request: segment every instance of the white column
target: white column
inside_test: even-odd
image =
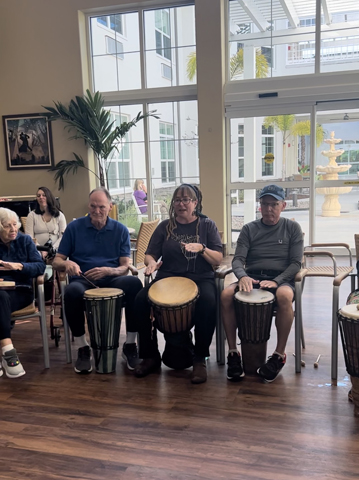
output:
[[[256,157],[257,153],[256,142],[256,118],[246,118],[244,121],[244,182],[256,182]],[[255,219],[256,203],[256,198],[255,191],[249,190],[244,190],[244,223],[247,223]]]

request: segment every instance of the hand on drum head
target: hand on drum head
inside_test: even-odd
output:
[[[275,281],[271,280],[263,280],[261,281],[260,282],[260,288],[265,288],[274,289],[278,288],[278,284]]]
[[[249,292],[253,290],[253,284],[258,284],[259,282],[258,280],[252,279],[252,278],[248,276],[244,276],[239,280],[238,285],[239,291]]]

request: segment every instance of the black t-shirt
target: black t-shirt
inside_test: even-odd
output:
[[[164,278],[172,276],[180,276],[192,279],[194,281],[206,278],[213,278],[214,274],[212,265],[207,262],[201,254],[190,252],[186,252],[181,243],[201,243],[206,245],[209,249],[222,252],[222,245],[219,233],[214,222],[208,218],[200,218],[189,224],[182,224],[178,223],[171,236],[167,240],[167,233],[166,228],[169,221],[166,220],[160,223],[153,234],[146,252],[147,255],[151,255],[156,261],[162,257],[163,264],[159,270],[156,279]]]

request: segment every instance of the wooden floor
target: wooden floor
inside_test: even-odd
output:
[[[13,340],[27,372],[25,376],[16,380],[0,378],[0,479],[13,480],[23,479],[40,480],[70,479],[113,480],[204,480],[219,479],[284,480],[307,479],[359,479],[359,419],[354,417],[354,406],[346,400],[350,382],[345,370],[343,357],[340,350],[338,386],[332,386],[330,377],[331,292],[331,279],[307,279],[303,302],[305,331],[307,347],[303,354],[306,365],[301,374],[294,374],[294,330],[289,337],[287,366],[273,384],[265,384],[258,378],[245,377],[239,385],[226,381],[226,367],[216,365],[214,345],[208,363],[209,378],[206,384],[195,386],[189,382],[190,371],[176,372],[162,366],[162,372],[139,380],[125,370],[123,361],[119,357],[117,373],[108,375],[92,374],[88,376],[76,376],[71,365],[66,365],[63,339],[58,348],[50,342],[51,368],[43,371],[41,342],[38,325],[35,321],[16,326],[13,332]],[[344,305],[350,286],[347,279],[342,287],[340,304]],[[312,368],[318,354],[323,354],[318,369]],[[268,353],[273,349],[276,334],[273,330]]]

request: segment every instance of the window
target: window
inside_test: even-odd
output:
[[[112,54],[110,55],[115,55],[119,58],[124,59],[123,50],[123,44],[120,42],[110,37],[106,36],[107,53]]]
[[[244,175],[244,125],[238,125],[238,177],[243,179]]]
[[[123,35],[123,22],[122,15],[118,14],[114,15],[104,16],[97,17],[97,23],[101,25],[105,26],[113,30],[117,33]]]
[[[118,144],[118,149],[112,152],[111,161],[108,171],[109,186],[110,190],[117,190],[120,188],[131,186],[130,173],[130,144],[129,133],[127,133],[120,144]],[[122,122],[129,122],[129,115],[119,114],[112,111],[111,116],[114,122],[114,127],[120,126]]]
[[[271,127],[265,128],[262,124],[262,176],[274,176],[273,167],[273,163],[267,163],[264,158],[267,153],[272,153],[274,156],[274,128],[270,126]]]
[[[167,79],[172,80],[172,71],[171,67],[167,65],[162,63],[161,66],[162,72],[162,76]]]
[[[169,10],[164,9],[162,10],[155,10],[155,29],[156,49],[156,53],[171,61],[171,47],[170,24],[170,17]]]
[[[175,164],[174,141],[174,126],[171,124],[161,122],[159,123],[160,139],[160,146],[161,168],[161,179],[162,183],[174,182],[176,177],[175,172]]]

